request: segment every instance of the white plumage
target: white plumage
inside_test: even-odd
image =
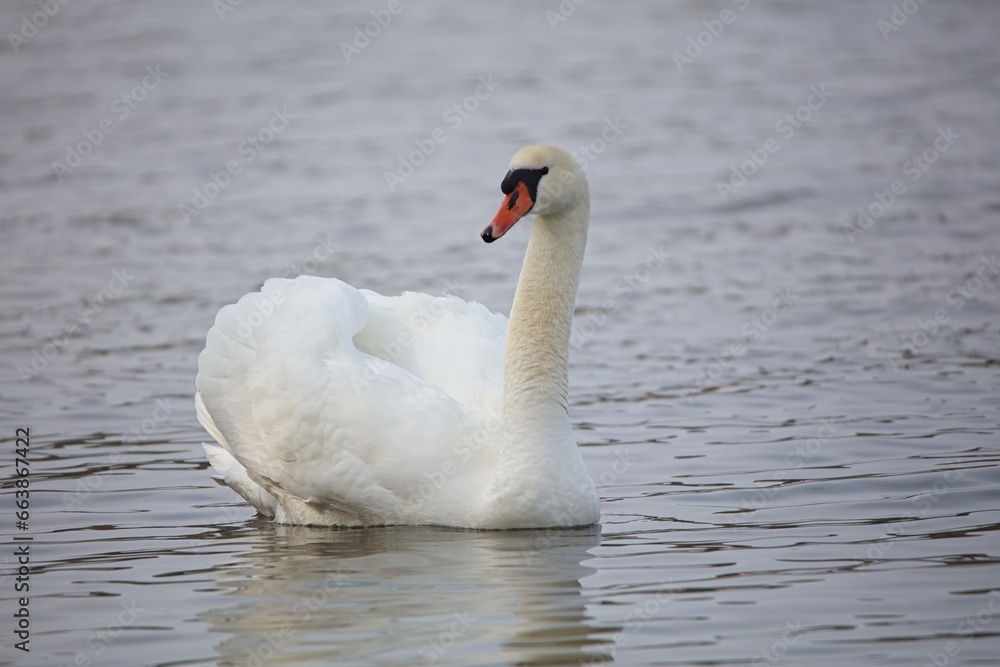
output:
[[[566,409],[565,382],[569,326],[585,239],[589,198],[581,172],[563,150],[532,146],[516,154],[510,168],[573,174],[582,185],[583,202],[567,208],[562,191],[547,200],[546,175],[529,198],[536,216],[528,254],[546,258],[532,270],[527,257],[512,312],[510,339],[507,318],[457,298],[411,293],[389,298],[336,280],[304,276],[294,280],[274,279],[219,312],[199,359],[196,405],[199,420],[219,445],[204,445],[210,462],[228,484],[262,513],[282,523],[336,525],[431,524],[478,528],[508,528],[591,524],[599,517],[596,492],[574,441]],[[525,201],[502,209],[483,238],[497,238],[524,213]]]

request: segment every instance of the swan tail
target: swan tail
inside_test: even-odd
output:
[[[245,468],[227,451],[222,447],[206,443],[202,443],[206,455],[214,470],[220,474],[224,483],[235,491],[252,505],[259,512],[268,517],[274,517],[278,505],[276,498],[250,478]]]
[[[214,422],[205,405],[200,392],[195,395],[196,412],[199,422],[216,441],[218,445],[202,443],[203,449],[210,464],[225,484],[237,492],[261,513],[270,517],[274,516],[277,503],[276,498],[251,479],[243,465],[236,460],[226,439]]]

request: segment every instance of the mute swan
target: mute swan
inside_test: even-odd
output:
[[[568,153],[556,147],[533,145],[518,150],[500,187],[505,197],[499,211],[480,236],[489,244],[503,236],[524,214],[535,215],[509,321],[477,303],[413,293],[390,298],[331,279],[303,276],[293,280],[274,279],[219,312],[199,359],[195,401],[198,419],[219,445],[203,445],[210,463],[229,485],[262,513],[280,523],[349,526],[424,524],[483,529],[504,529],[591,525],[599,520],[599,498],[574,438],[568,413],[567,367],[570,329],[589,221],[589,191],[584,174]]]

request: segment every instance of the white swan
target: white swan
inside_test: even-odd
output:
[[[515,154],[500,188],[506,196],[497,215],[481,236],[488,243],[498,239],[529,211],[535,217],[509,320],[476,303],[415,293],[390,298],[334,280],[303,276],[293,280],[274,279],[219,312],[199,359],[195,401],[199,421],[220,445],[204,445],[209,461],[229,485],[261,512],[281,523],[348,526],[423,524],[485,529],[503,529],[590,525],[599,520],[599,498],[575,441],[568,414],[567,369],[570,328],[589,221],[589,191],[583,172],[565,150],[549,146],[527,146]]]

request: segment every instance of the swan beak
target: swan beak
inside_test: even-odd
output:
[[[493,220],[482,233],[482,237],[485,242],[490,243],[501,237],[520,219],[530,211],[534,204],[527,186],[522,182],[518,182],[515,188],[505,198]]]

